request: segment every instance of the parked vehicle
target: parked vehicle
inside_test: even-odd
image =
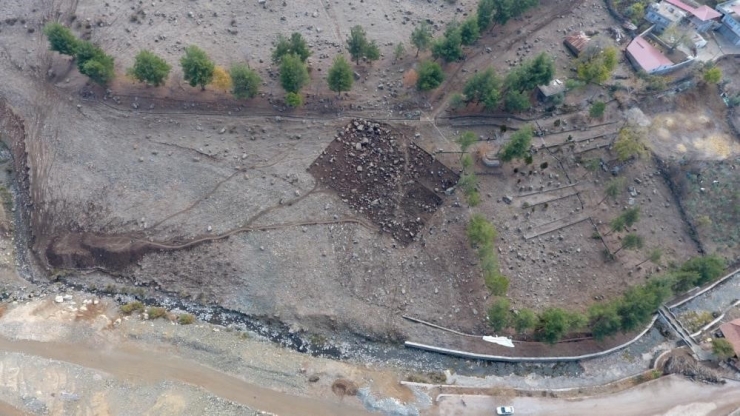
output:
[[[511,406],[501,406],[496,408],[496,414],[499,415],[513,415],[514,413],[514,408]]]

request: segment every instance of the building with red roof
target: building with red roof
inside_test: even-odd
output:
[[[663,53],[641,36],[637,36],[628,46],[626,50],[626,55],[634,67],[639,71],[641,70],[651,74],[661,73],[669,71],[674,64],[671,60],[666,57]]]
[[[733,347],[735,354],[740,358],[740,319],[735,319],[735,320],[722,324],[719,328],[725,338]]]

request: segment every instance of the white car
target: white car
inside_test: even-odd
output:
[[[514,408],[511,406],[501,406],[496,408],[496,414],[499,415],[513,415],[514,413]]]

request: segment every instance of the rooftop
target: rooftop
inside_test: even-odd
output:
[[[672,66],[673,62],[669,59],[661,52],[642,37],[638,36],[628,45],[627,50],[641,68],[648,72],[649,72],[662,66]]]
[[[697,18],[704,21],[712,20],[721,17],[721,13],[720,13],[706,5],[702,5],[694,10],[692,14]]]
[[[740,319],[735,319],[735,320],[725,323],[720,326],[720,329],[726,340],[732,344],[734,350],[736,355],[740,356]]]
[[[685,3],[680,0],[665,0],[665,2],[683,11],[688,13],[701,20],[704,21],[715,19],[721,16],[721,14],[715,10],[705,5],[699,7],[695,7]]]
[[[679,0],[664,0],[668,3],[686,12],[692,13],[695,9],[694,7],[683,2]]]
[[[731,16],[736,17],[740,15],[740,0],[732,0],[716,5],[716,9],[723,13]]]
[[[542,85],[537,87],[545,97],[550,97],[557,94],[561,93],[565,91],[566,87],[564,82],[558,79],[554,79],[547,85]]]
[[[672,22],[677,22],[686,17],[686,12],[677,6],[671,3],[665,2],[661,2],[659,3],[655,3],[650,6],[652,8],[661,16]],[[671,2],[676,2],[681,3],[677,0],[671,0]]]
[[[583,31],[571,33],[564,40],[565,44],[577,55],[585,49],[590,39]]]

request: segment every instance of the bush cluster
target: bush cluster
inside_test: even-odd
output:
[[[508,278],[501,273],[499,267],[498,258],[495,252],[493,242],[497,235],[495,227],[480,214],[474,214],[471,218],[468,224],[467,229],[468,238],[471,244],[477,251],[483,273],[485,283],[491,293],[497,296],[501,296],[505,294],[508,289],[509,283]]]
[[[558,341],[569,332],[577,330],[590,330],[595,339],[601,340],[620,331],[625,332],[634,330],[648,323],[657,309],[675,293],[686,290],[694,285],[708,284],[722,276],[725,266],[724,260],[716,256],[705,256],[690,259],[677,269],[664,275],[654,278],[642,285],[632,287],[620,298],[592,305],[586,314],[568,311],[558,308],[549,308],[537,314],[526,308],[513,313],[510,309],[509,301],[501,297],[494,301],[488,313],[489,323],[496,332],[506,328],[513,328],[520,333],[533,329],[537,339],[552,344]],[[493,231],[482,225],[480,218],[474,226],[472,220],[468,227],[468,234],[471,242],[487,241]]]

